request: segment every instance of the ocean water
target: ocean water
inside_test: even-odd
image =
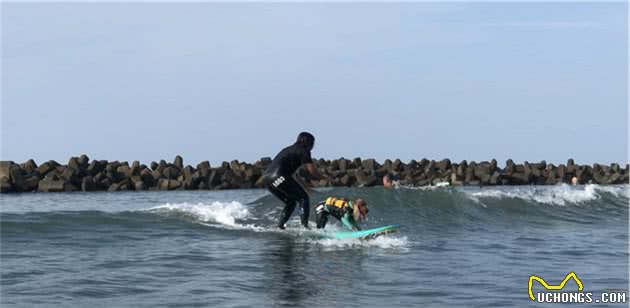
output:
[[[528,297],[528,278],[536,275],[555,285],[573,270],[583,283],[585,292],[628,291],[628,210],[629,186],[562,186],[417,189],[347,188],[317,190],[311,197],[313,203],[330,195],[365,198],[371,210],[366,226],[401,224],[401,232],[370,241],[321,239],[321,232],[333,232],[342,228],[335,220],[323,231],[301,229],[296,216],[283,232],[274,227],[283,204],[263,190],[200,192],[33,193],[2,195],[0,207],[0,307],[314,307],[541,307]],[[576,291],[577,285],[570,280],[565,291]],[[533,288],[537,293],[544,290],[536,283]],[[612,307],[628,307],[626,303],[608,305]]]

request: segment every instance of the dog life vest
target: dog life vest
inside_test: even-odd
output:
[[[347,208],[352,209],[353,209],[353,207],[352,202],[341,198],[331,197],[330,197],[325,200],[325,205],[328,206],[332,206],[337,208],[343,212],[345,212]]]
[[[353,202],[340,198],[333,197],[329,197],[322,201],[317,205],[315,209],[318,216],[323,215],[325,216],[330,215],[338,219],[342,222],[345,227],[351,230],[361,230],[357,223],[354,219],[353,214]]]

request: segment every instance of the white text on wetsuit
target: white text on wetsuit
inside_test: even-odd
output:
[[[278,187],[280,184],[284,182],[285,178],[282,176],[281,176],[275,180],[272,184],[274,187]]]

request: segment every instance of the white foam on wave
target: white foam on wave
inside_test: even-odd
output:
[[[614,195],[615,197],[619,197],[630,198],[630,185],[614,186],[608,186],[592,185],[598,190],[602,192],[605,192]]]
[[[398,249],[407,250],[409,246],[409,242],[406,236],[399,237],[390,235],[381,236],[371,240],[349,239],[351,238],[341,239],[318,239],[311,242],[322,246],[326,249],[336,250],[337,249],[358,248],[371,247],[385,249]]]
[[[447,191],[453,187],[447,182],[441,182],[437,183],[434,185],[416,186],[410,185],[404,185],[399,183],[395,181],[394,184],[394,189],[419,190],[417,191]]]
[[[189,203],[168,203],[146,209],[147,211],[156,212],[175,212],[190,216],[199,221],[207,225],[217,226],[217,225],[229,227],[233,229],[248,229],[257,230],[263,228],[248,224],[244,224],[238,221],[243,219],[256,220],[256,217],[253,217],[247,207],[239,202],[234,201],[228,202],[222,202],[216,201],[208,204],[199,202],[195,204]]]
[[[399,249],[406,250],[409,246],[409,242],[406,236],[400,236],[396,234],[391,234],[383,235],[374,239],[364,240],[353,238],[336,239],[332,238],[319,238],[321,237],[330,236],[337,232],[347,232],[348,230],[338,224],[332,223],[327,225],[325,229],[303,230],[298,232],[298,235],[304,238],[307,242],[316,244],[321,246],[326,250],[334,250],[354,248],[370,248],[393,249]]]
[[[576,204],[583,203],[601,198],[601,192],[606,192],[614,195],[618,197],[621,196],[629,197],[629,186],[602,186],[591,184],[583,186],[570,186],[566,184],[561,185],[548,186],[510,187],[510,190],[504,189],[483,188],[483,190],[474,192],[464,191],[467,196],[474,201],[479,202],[481,198],[494,198],[498,199],[507,198],[515,198],[547,204],[558,205]]]
[[[387,249],[405,249],[408,245],[408,241],[406,237],[396,237],[393,235],[385,235],[372,240],[346,239],[335,239],[321,238],[333,234],[337,231],[348,231],[335,223],[330,224],[324,229],[315,229],[311,221],[311,229],[307,230],[303,229],[300,225],[298,217],[294,217],[289,221],[287,230],[281,230],[276,227],[264,227],[246,223],[243,221],[250,221],[259,219],[253,216],[248,207],[236,201],[228,202],[217,202],[209,203],[168,203],[142,210],[154,213],[164,213],[168,214],[173,213],[191,217],[199,223],[203,225],[228,229],[245,230],[250,230],[256,232],[283,233],[287,233],[307,242],[323,246],[326,249],[342,249],[368,247],[373,247]],[[273,211],[266,214],[271,215]]]

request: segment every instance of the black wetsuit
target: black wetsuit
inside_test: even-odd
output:
[[[305,145],[298,143],[285,148],[279,152],[268,167],[263,174],[264,182],[270,192],[284,202],[285,206],[281,214],[279,225],[280,228],[284,228],[284,224],[288,221],[298,202],[301,206],[300,214],[302,225],[308,226],[308,221],[310,210],[309,197],[302,187],[292,176],[295,171],[303,164],[312,162],[310,151]]]

